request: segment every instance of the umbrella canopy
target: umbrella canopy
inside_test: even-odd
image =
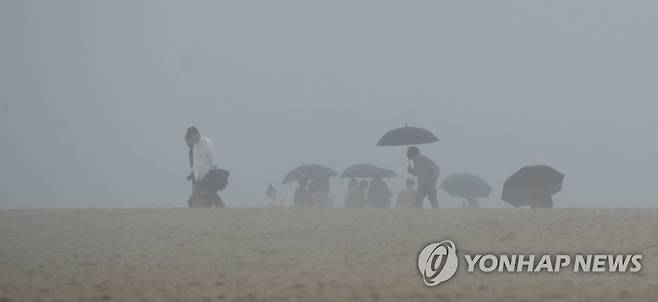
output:
[[[338,173],[331,169],[320,165],[311,164],[313,165],[303,165],[298,167],[291,171],[286,175],[282,184],[286,184],[300,179],[305,179],[324,178],[333,177],[338,175]]]
[[[377,144],[377,146],[403,146],[424,144],[431,143],[439,141],[439,140],[436,136],[426,129],[414,127],[409,127],[405,125],[405,127],[395,129],[388,132],[381,138]]]
[[[515,207],[519,207],[528,205],[532,202],[551,196],[561,191],[564,178],[564,174],[546,165],[539,165],[535,166],[528,166],[521,169],[507,180],[504,185],[501,199],[509,203]]]
[[[357,164],[347,168],[340,176],[342,178],[383,178],[396,177],[397,175],[394,171],[387,169],[380,168],[371,164]]]
[[[439,187],[451,195],[471,200],[488,197],[492,190],[489,184],[476,175],[464,173],[465,174],[455,174],[450,176],[443,181]]]

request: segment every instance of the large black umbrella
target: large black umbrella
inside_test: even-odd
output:
[[[429,131],[425,129],[416,127],[410,127],[405,125],[405,127],[395,129],[388,132],[381,138],[377,144],[377,146],[404,146],[424,144],[431,143],[439,141],[437,137]]]
[[[486,182],[476,175],[464,173],[465,174],[454,174],[446,178],[439,187],[452,196],[461,197],[468,200],[474,200],[480,198],[487,198],[493,189]]]
[[[371,164],[357,164],[347,168],[340,176],[342,178],[383,178],[396,177],[397,175],[394,171],[387,169],[380,168]]]
[[[313,165],[303,165],[296,168],[288,173],[283,180],[282,184],[286,184],[300,179],[307,179],[324,178],[333,177],[338,175],[338,173],[331,169],[320,165],[311,164]]]
[[[537,165],[535,166],[528,166],[521,169],[507,180],[504,185],[501,199],[509,203],[515,207],[520,207],[529,205],[534,202],[550,197],[560,191],[561,191],[564,178],[564,174],[546,165]]]

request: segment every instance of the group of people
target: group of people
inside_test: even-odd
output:
[[[196,208],[224,208],[225,204],[218,192],[222,191],[228,184],[229,172],[218,167],[212,142],[208,137],[202,136],[199,130],[195,127],[188,127],[185,136],[185,141],[189,149],[189,163],[191,171],[187,178],[192,184],[192,193],[188,200],[189,207]],[[411,162],[407,169],[408,173],[416,178],[407,178],[405,188],[398,193],[394,208],[421,208],[427,198],[432,208],[438,208],[437,191],[437,185],[440,174],[440,170],[436,163],[421,153],[417,147],[413,146],[407,148],[407,157]],[[388,208],[392,206],[393,193],[382,177],[373,177],[369,181],[350,178],[345,196],[345,208]],[[328,176],[320,177],[295,179],[298,184],[293,197],[293,206],[300,207],[307,207],[312,206],[329,208],[334,207],[334,196],[330,194],[330,181]],[[553,208],[553,202],[550,194],[533,194],[542,197],[529,204],[531,208]],[[281,207],[283,203],[277,200],[276,189],[270,185],[266,192],[267,207]],[[468,198],[463,207],[474,208],[480,207],[476,199]],[[558,172],[554,172],[561,176],[560,183],[564,176]]]
[[[352,178],[349,183],[345,198],[345,208],[362,208],[366,207],[381,208],[386,208],[390,207],[391,203],[392,192],[382,178],[375,178],[369,181],[363,180],[359,181],[356,179]]]
[[[306,178],[300,179],[298,181],[298,187],[295,191],[293,199],[294,206],[309,206],[328,207],[332,207],[334,199],[330,194],[330,182],[328,177],[321,177],[319,178],[315,178],[310,180]]]
[[[228,171],[219,168],[216,159],[213,144],[210,138],[201,135],[197,127],[188,127],[185,136],[185,141],[189,148],[189,163],[191,171],[187,178],[192,184],[192,194],[187,201],[190,208],[224,208],[225,204],[218,193],[228,185]],[[437,184],[440,172],[439,167],[429,158],[421,154],[417,147],[408,147],[407,156],[413,164],[408,166],[408,172],[417,179],[407,179],[406,188],[399,192],[395,207],[421,207],[426,197],[434,209],[439,207],[437,199]],[[393,193],[382,178],[375,178],[368,181],[351,178],[349,182],[347,191],[345,195],[345,208],[389,208],[392,202]],[[293,199],[294,206],[302,207],[306,206],[333,207],[334,198],[330,193],[330,185],[329,176],[311,179],[297,179],[298,187],[295,191]],[[277,200],[276,190],[270,185],[266,191],[267,207],[278,207],[282,204]]]
[[[422,207],[423,202],[427,198],[433,208],[438,208],[437,187],[440,171],[439,167],[429,158],[421,154],[417,147],[409,147],[406,154],[413,164],[408,166],[408,172],[417,179],[407,178],[406,186],[398,195],[395,207],[404,208]],[[393,193],[382,178],[374,178],[369,181],[351,178],[345,196],[345,208],[389,208],[392,204]],[[304,178],[297,180],[298,186],[294,193],[293,202],[294,206],[309,206],[332,207],[333,199],[329,194],[329,178],[310,179]],[[272,206],[270,192],[274,189],[270,186],[267,194],[268,206]]]

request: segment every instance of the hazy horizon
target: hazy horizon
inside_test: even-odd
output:
[[[450,174],[466,172],[480,175],[495,189],[489,198],[481,201],[482,207],[508,207],[500,198],[503,181],[524,165],[547,164],[566,174],[564,189],[554,199],[557,207],[657,207],[658,198],[658,141],[651,136],[658,127],[658,42],[651,38],[658,21],[654,15],[658,5],[648,1],[508,1],[504,2],[286,1],[25,1],[0,1],[0,178],[0,208],[183,207],[189,195],[187,147],[183,140],[186,128],[193,124],[214,141],[220,166],[231,171],[230,185],[222,195],[230,207],[262,207],[267,184],[279,185],[287,172],[301,163],[319,163],[340,171],[352,164],[367,162],[396,170],[402,176],[388,183],[396,194],[405,178],[402,148],[381,148],[374,145],[383,133],[406,123],[431,130],[442,141],[420,148],[441,167],[441,180]],[[461,207],[460,201],[440,191],[441,207]],[[346,181],[335,180],[331,191],[341,203]],[[278,186],[280,198],[288,194],[289,186]]]

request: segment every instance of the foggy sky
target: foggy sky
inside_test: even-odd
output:
[[[658,141],[654,132],[658,127],[658,44],[655,38],[657,4],[652,1],[148,1],[7,1],[0,3],[0,208],[113,207],[183,207],[189,195],[187,148],[182,137],[190,124],[214,140],[219,164],[233,173],[224,199],[230,207],[262,207],[267,184],[279,184],[287,171],[302,163],[320,163],[340,171],[353,163],[370,162],[401,172],[406,165],[401,148],[379,148],[374,145],[385,131],[405,124],[431,129],[442,141],[420,149],[440,165],[443,178],[453,173],[469,172],[480,175],[495,188],[490,198],[480,201],[484,207],[507,207],[500,199],[503,181],[525,164],[548,164],[566,174],[564,191],[554,197],[557,207],[655,207],[658,200]],[[460,206],[461,202],[441,192],[439,204],[446,207]],[[345,184],[334,180],[332,190],[341,201]],[[404,176],[389,183],[397,193]],[[292,188],[278,186],[281,198]]]

